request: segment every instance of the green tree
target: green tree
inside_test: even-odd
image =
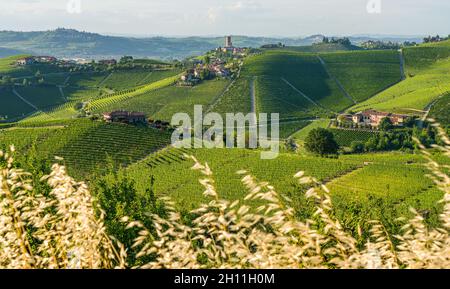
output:
[[[359,141],[353,141],[351,144],[351,149],[353,153],[363,153],[365,150],[365,144],[363,142]]]
[[[390,118],[385,117],[387,118],[383,118],[380,123],[379,128],[384,131],[387,131],[393,128],[393,125],[390,119]]]
[[[326,155],[337,154],[339,146],[335,140],[333,133],[328,130],[322,128],[318,128],[311,131],[307,137],[305,141],[305,147],[309,152],[323,156]]]

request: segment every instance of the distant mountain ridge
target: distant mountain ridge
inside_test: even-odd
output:
[[[55,30],[30,32],[0,31],[0,57],[21,53],[48,54],[59,57],[80,57],[96,59],[112,57],[116,58],[125,55],[131,55],[137,57],[145,57],[159,59],[183,59],[190,56],[201,55],[207,51],[222,45],[224,41],[223,37],[199,37],[195,36],[182,38],[172,37],[155,37],[143,38],[112,36],[103,35],[96,33],[84,32],[72,29],[59,28]],[[305,46],[319,42],[323,39],[324,35],[314,35],[304,38],[288,38],[237,36],[233,36],[233,42],[236,46],[249,47],[260,47],[261,45],[281,42],[287,46]],[[370,39],[366,37],[356,37],[355,39],[349,38],[357,43]]]

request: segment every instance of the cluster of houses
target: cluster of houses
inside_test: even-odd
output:
[[[156,129],[162,130],[166,130],[170,128],[170,124],[171,123],[159,120],[147,119],[145,113],[139,112],[132,112],[121,110],[116,111],[103,113],[103,120],[110,123],[123,123],[132,125],[141,124],[145,124]]]
[[[199,60],[194,63],[194,68],[188,70],[181,76],[181,80],[179,84],[185,86],[192,86],[200,82],[205,74],[210,77],[231,77],[231,70],[226,66],[227,62],[217,57],[212,57],[212,61],[206,64]],[[216,49],[216,51],[227,52],[232,52],[234,55],[239,54],[245,55],[245,48],[233,47],[231,35],[225,38],[225,47],[220,47]]]
[[[16,62],[17,65],[21,66],[32,65],[36,63],[54,63],[58,60],[54,57],[50,56],[29,56],[31,57],[26,57],[18,59]]]
[[[345,114],[341,115],[341,120],[353,123],[360,126],[379,127],[382,121],[382,120],[386,118],[390,120],[393,125],[398,126],[403,126],[409,116],[408,115],[388,113],[389,112],[382,112],[371,109],[367,110],[353,114]]]
[[[231,75],[231,71],[225,67],[225,62],[219,59],[217,59],[209,64],[205,64],[201,63],[196,65],[196,67],[188,70],[181,76],[181,81],[188,83],[195,84],[201,81],[203,75],[207,75],[213,77],[228,77]]]
[[[67,67],[75,65],[87,65],[92,63],[92,60],[88,60],[83,58],[64,59],[58,59],[52,56],[30,56],[28,57],[24,57],[16,60],[16,65],[21,66],[28,66],[36,64],[56,64],[63,67]],[[105,60],[99,60],[97,64],[104,65],[116,65],[117,61],[114,59],[107,59]]]

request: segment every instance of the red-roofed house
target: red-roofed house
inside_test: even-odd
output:
[[[369,125],[374,127],[378,127],[384,118],[388,118],[391,120],[392,124],[398,126],[402,126],[408,116],[406,115],[395,114],[373,110],[367,110],[362,112],[357,113],[352,116],[352,120],[355,124],[362,125]]]
[[[110,122],[117,122],[133,124],[138,123],[145,123],[147,122],[146,115],[143,113],[138,112],[118,111],[114,111],[112,112],[108,112],[103,114],[103,117],[105,121]]]

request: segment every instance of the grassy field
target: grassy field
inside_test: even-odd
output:
[[[400,67],[400,60],[398,51],[358,51],[320,54],[320,57],[325,61],[328,71],[336,78],[355,101],[361,102],[367,99],[385,89],[389,86],[401,80]]]
[[[388,89],[368,100],[351,108],[354,111],[371,108],[387,111],[410,113],[419,110],[423,110],[431,103],[440,96],[445,94],[450,91],[450,46],[447,41],[446,43],[428,45],[404,49],[404,52],[406,65],[407,79]]]
[[[18,56],[13,56],[4,58],[0,58],[0,76],[5,74],[9,74],[15,72],[20,71],[21,69],[15,66],[15,62],[19,59],[23,57],[25,57],[28,55],[16,55]]]
[[[292,136],[295,140],[302,141],[303,143],[307,137],[310,131],[317,128],[326,128],[329,126],[330,122],[330,120],[326,119],[321,119],[312,122],[307,126],[296,133]]]

